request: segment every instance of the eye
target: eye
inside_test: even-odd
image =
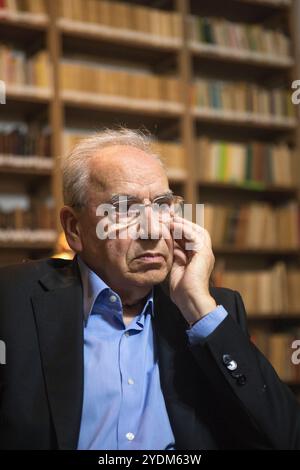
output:
[[[128,209],[128,206],[127,201],[122,201],[122,202],[114,204],[114,206],[116,210],[117,213],[122,214],[126,214]]]
[[[143,210],[143,205],[139,203],[135,202],[131,202],[128,204],[128,208],[127,212],[128,216],[132,217],[133,216],[137,216],[141,214]]]
[[[119,196],[117,200],[113,202],[112,203],[113,207],[118,214],[123,215],[127,213],[128,207],[128,198],[125,196]]]
[[[161,212],[169,212],[173,202],[173,199],[168,197],[161,197],[163,198],[159,198],[153,201],[154,208],[160,211]]]

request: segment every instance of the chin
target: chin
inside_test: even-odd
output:
[[[164,281],[168,273],[166,269],[162,269],[160,270],[150,270],[146,272],[140,273],[135,275],[136,284],[140,286],[140,287],[144,286],[145,287],[150,287],[160,283]]]

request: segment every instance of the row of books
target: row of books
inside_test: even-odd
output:
[[[140,5],[134,5],[122,2],[102,0],[101,1],[93,0],[69,0],[59,2],[60,8],[60,16],[75,21],[81,21],[130,30],[144,32],[148,33],[155,36],[168,37],[181,37],[181,26],[179,14],[175,12],[162,10]]]
[[[266,185],[277,185],[288,186],[293,184],[293,171],[292,167],[294,154],[287,144],[281,142],[277,145],[259,142],[240,143],[214,140],[204,137],[196,140],[196,156],[198,177],[202,180],[210,182],[219,182],[243,184],[257,188],[262,188]]]
[[[251,338],[253,342],[258,348],[270,361],[282,381],[293,383],[299,383],[300,379],[299,348],[300,332],[299,328],[295,328],[290,332],[271,332],[256,328],[251,333]]]
[[[290,56],[290,39],[280,30],[267,29],[260,24],[243,24],[230,21],[223,18],[213,17],[190,17],[190,38],[194,41],[242,50],[257,52],[278,56]]]
[[[295,117],[296,111],[291,99],[291,92],[285,89],[272,87],[268,88],[259,85],[246,82],[240,82],[217,80],[198,79],[194,83],[191,100],[193,105],[202,108],[211,108],[221,110],[226,110],[245,113],[253,113],[259,115]]]
[[[197,140],[196,145],[196,157],[198,177],[202,181],[215,182],[236,183],[262,190],[266,184],[288,186],[293,184],[293,176],[292,165],[293,151],[284,143],[276,145],[255,142],[247,144],[213,141],[204,137]],[[33,130],[24,125],[7,124],[0,129],[0,154],[7,155],[37,156],[42,157],[51,155],[50,134],[49,128]],[[167,141],[158,141],[153,144],[153,149],[162,159],[166,167],[178,170],[185,170],[186,166],[184,148],[180,143]],[[63,153],[67,153],[80,139],[87,137],[91,134],[82,130],[66,130],[63,137],[64,141],[64,148]]]
[[[26,157],[30,156],[49,157],[51,154],[51,140],[49,128],[41,129],[28,129],[28,126],[22,125],[7,124],[0,126],[0,155],[17,155]]]
[[[293,184],[293,177],[292,164],[293,152],[286,144],[282,143],[275,145],[256,142],[245,144],[220,141],[213,141],[206,137],[202,137],[196,141],[196,167],[198,175],[200,181],[234,183],[243,184],[247,187],[252,187],[258,189],[264,189],[265,185],[274,185],[289,186]],[[152,144],[153,149],[161,158],[167,169],[183,171],[186,169],[186,162],[184,148],[179,142],[158,141]],[[90,132],[78,129],[66,129],[63,136],[63,153],[66,154],[81,139],[89,136]]]
[[[179,82],[177,78],[136,71],[131,71],[117,68],[100,66],[95,63],[73,61],[69,60],[64,60],[61,64],[60,72],[61,86],[62,90],[72,90],[109,95],[120,96],[131,98],[148,99],[168,101],[179,101]]]
[[[0,62],[1,80],[5,81],[7,85],[13,84],[16,85],[33,85],[39,87],[43,87],[47,88],[51,86],[51,70],[48,52],[43,50],[39,51],[31,56],[28,57],[23,50],[13,48],[13,47],[7,44],[0,44]]]
[[[220,260],[216,265],[213,276],[214,282],[216,286],[230,288],[239,291],[243,298],[245,304],[246,310],[249,315],[284,315],[289,314],[300,315],[299,294],[300,270],[295,268],[288,267],[285,263],[279,262],[267,269],[253,270],[229,270]]]
[[[46,13],[46,0],[0,0],[0,10],[6,10],[13,13],[18,12],[25,12],[35,14],[42,14]]]
[[[180,171],[185,171],[186,167],[186,161],[184,147],[180,143],[167,141],[156,141],[152,146],[155,153],[160,157],[164,164],[167,169],[179,170]]]
[[[278,207],[274,207],[267,203],[257,202],[246,204],[223,205],[219,204],[204,204],[204,225],[212,237],[213,246],[218,247],[229,246],[238,248],[267,249],[297,249],[300,245],[300,222],[299,207],[297,203],[293,201]]]
[[[25,230],[23,229],[32,230],[39,229],[50,230],[55,227],[55,214],[53,206],[45,202],[34,200],[31,204],[29,208],[19,207],[9,210],[3,210],[0,200],[0,229],[5,230]]]

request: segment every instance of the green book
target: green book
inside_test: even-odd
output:
[[[226,173],[227,153],[227,147],[226,143],[222,142],[220,142],[219,147],[219,156],[218,175],[218,179],[221,181],[225,181],[226,179]]]

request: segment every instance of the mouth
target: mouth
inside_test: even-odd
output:
[[[152,264],[150,263],[155,264],[164,262],[165,258],[161,253],[153,252],[146,252],[136,257],[136,261],[137,260],[143,263]]]

